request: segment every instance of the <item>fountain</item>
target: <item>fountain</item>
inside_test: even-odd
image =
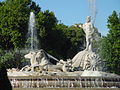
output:
[[[27,50],[32,50],[30,51],[34,50],[38,50],[39,41],[37,36],[36,25],[35,18],[35,14],[32,12],[30,12],[30,14],[28,26],[27,40],[26,46]]]
[[[42,49],[38,50],[37,43],[38,45],[38,41],[36,36],[34,35],[36,34],[35,29],[35,21],[33,12],[31,12],[30,15],[30,20],[28,34],[31,34],[31,51],[27,54],[24,57],[30,59],[30,64],[32,65],[27,65],[20,70],[19,71],[15,70],[12,70],[12,69],[8,71],[8,75],[11,82],[13,88],[120,88],[120,77],[119,75],[103,72],[101,67],[103,63],[99,55],[92,51],[92,42],[94,30],[93,26],[91,22],[91,18],[89,15],[87,18],[86,23],[82,25],[78,25],[77,27],[83,28],[84,31],[86,35],[86,49],[77,53],[73,58],[74,59],[60,60],[59,60],[50,55],[45,51]],[[58,61],[56,65],[55,65],[50,62],[50,58],[52,58],[54,60]]]

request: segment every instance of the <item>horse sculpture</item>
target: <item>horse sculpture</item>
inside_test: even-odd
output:
[[[26,59],[30,59],[30,63],[32,67],[33,66],[38,65],[38,63],[35,58],[35,57],[37,53],[38,52],[33,51],[29,51],[31,52],[29,53],[24,56]]]
[[[71,65],[68,64],[70,64],[69,60],[68,62],[61,60],[60,61],[58,60],[44,51],[45,50],[41,49],[37,51],[32,51],[24,56],[25,58],[30,59],[30,62],[31,66],[28,66],[28,65],[22,68],[21,71],[37,71],[35,70],[40,71],[61,71],[65,72],[69,71],[69,69]],[[50,58],[52,58],[52,59],[60,62],[57,62],[62,64],[60,65],[54,65],[50,62]]]
[[[35,71],[36,67],[39,71],[40,70],[47,67],[47,65],[51,65],[50,60],[49,62],[49,58],[46,52],[42,49],[41,50],[35,51],[30,51],[30,53],[26,54],[24,57],[31,60],[30,61],[31,66],[28,66],[28,65],[22,68],[21,71]]]
[[[35,61],[37,61],[40,66],[44,66],[52,64],[50,63],[50,59],[46,52],[42,49],[40,50],[38,50],[36,56],[35,57]]]

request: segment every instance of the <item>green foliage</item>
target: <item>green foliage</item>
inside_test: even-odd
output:
[[[0,43],[0,47],[4,49],[8,49],[8,50],[12,48],[14,49],[15,48],[20,48],[24,46],[26,33],[27,33],[28,25],[28,20],[29,14],[31,10],[37,10],[37,12],[40,11],[40,8],[34,4],[35,3],[30,1],[32,0],[6,0],[5,2],[1,4],[0,11],[0,39],[1,37]]]
[[[6,62],[11,61],[15,58],[12,57],[14,57],[12,53],[11,52],[5,53],[6,52],[2,52],[1,51],[2,55],[0,58],[0,63],[5,65],[6,63]],[[6,65],[6,67],[10,65],[9,63],[8,65]]]
[[[3,50],[0,50],[0,67],[4,65],[6,68],[21,68],[25,65],[23,64],[29,62],[28,61],[24,59],[24,54],[25,54],[22,50],[22,52],[19,50],[15,51],[17,50],[11,50],[7,51]],[[25,63],[23,63],[23,62],[24,62]]]
[[[58,24],[53,28],[54,29],[48,32],[46,32],[47,36],[45,38],[42,42],[43,45],[45,50],[52,55],[56,56],[57,58],[66,60],[68,58],[72,58],[76,53],[84,48],[83,46],[85,38],[83,30],[80,29],[73,26],[69,27],[63,24]]]
[[[106,37],[103,37],[102,42],[101,49],[102,47],[101,51],[101,55],[103,58],[104,59],[105,59],[107,63],[107,67],[109,71],[115,73],[120,74],[119,69],[120,71],[120,16],[118,16],[118,15],[114,10],[111,16],[109,16],[108,21],[108,25],[107,25],[109,29],[109,32]]]
[[[8,66],[9,68],[14,67],[21,67],[23,61],[25,61],[24,57],[23,59],[23,54],[19,53],[14,51],[16,49],[20,49],[25,47],[26,37],[26,36],[28,29],[28,23],[29,15],[30,11],[32,11],[36,14],[36,18],[37,24],[36,23],[39,40],[41,42],[39,46],[47,52],[56,57],[59,59],[63,59],[65,60],[68,58],[72,58],[76,53],[84,48],[85,35],[82,29],[72,26],[69,27],[63,24],[58,24],[58,21],[53,12],[51,12],[48,10],[41,12],[43,11],[40,11],[41,8],[34,2],[30,0],[7,0],[3,2],[0,2],[0,44],[0,48],[4,50],[8,50],[12,49],[13,51],[7,51],[9,52],[1,51],[0,55],[1,55],[0,59],[0,63],[5,63],[7,68]]]
[[[115,30],[111,30],[117,28],[114,26],[118,26],[119,22],[120,24],[120,19],[117,14],[116,11],[113,11],[112,15],[108,17],[108,25],[107,25],[110,30],[109,34],[110,33],[112,33],[110,32]]]
[[[84,48],[85,40],[85,36],[84,32],[81,28],[77,28],[77,27],[72,26],[67,29],[69,30],[64,31],[68,42],[67,48],[68,46],[67,53],[67,58],[71,58],[78,52],[84,49],[85,47]]]
[[[37,29],[39,33],[39,37],[41,42],[41,47],[47,51],[49,53],[57,57],[57,58],[61,58],[66,60],[68,57],[71,58],[79,51],[83,49],[84,48],[80,48],[83,47],[83,43],[85,39],[83,30],[80,29],[73,26],[69,27],[63,24],[57,24],[57,20],[53,12],[49,12],[47,9],[47,11],[41,12],[39,12],[36,18],[37,18]]]
[[[51,32],[49,32],[49,37],[48,38],[50,39],[47,39],[47,43],[45,43],[49,45],[45,47],[48,47],[46,48],[50,54],[57,56],[55,57],[62,59],[60,58],[64,59],[66,58],[66,56],[67,52],[66,54],[67,48],[68,44],[69,45],[66,37],[64,32],[62,31],[67,30],[67,26],[66,26],[62,24],[57,24]]]
[[[37,19],[36,18],[37,24],[37,28],[39,36],[39,38],[42,43],[41,42],[41,47],[46,50],[48,49],[47,46],[49,46],[49,41],[50,41],[54,38],[51,38],[51,35],[53,31],[53,29],[57,23],[57,20],[53,12],[51,12],[48,10],[47,10],[43,12],[39,12],[36,17]]]
[[[97,28],[94,27],[94,31],[92,44],[92,48],[94,52],[99,53],[101,40],[101,33],[99,33]]]
[[[49,32],[51,32],[57,23],[57,20],[53,12],[49,12],[49,10],[47,10],[43,12],[39,12],[36,18],[37,18],[37,26],[39,34],[41,37],[45,37],[48,36]]]
[[[32,1],[30,7],[31,11],[34,11],[35,15],[39,13],[41,9],[38,4],[37,6],[36,3]]]

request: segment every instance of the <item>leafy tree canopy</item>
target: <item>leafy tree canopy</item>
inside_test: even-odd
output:
[[[113,10],[112,16],[111,14],[108,18],[108,25],[107,25],[109,29],[109,32],[106,37],[103,37],[101,48],[102,48],[101,51],[101,55],[103,59],[105,59],[107,64],[106,64],[109,71],[112,72],[119,74],[120,74],[119,69],[120,71],[120,17],[115,10],[114,12]]]
[[[25,40],[25,36],[27,32],[28,20],[29,14],[31,10],[35,10],[40,11],[40,8],[34,4],[35,3],[30,1],[32,0],[7,0],[4,2],[2,2],[0,9],[0,39],[1,37],[0,43],[0,47],[4,49],[19,48],[23,47],[24,45]]]

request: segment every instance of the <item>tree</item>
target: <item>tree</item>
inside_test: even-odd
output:
[[[53,12],[51,12],[48,10],[41,12],[43,11],[40,11],[41,8],[34,2],[30,0],[7,0],[5,1],[0,3],[0,44],[0,49],[6,50],[13,49],[20,49],[25,47],[26,37],[26,36],[28,29],[28,24],[29,14],[32,10],[36,15],[36,17],[37,25],[36,23],[39,39],[41,42],[39,46],[46,51],[57,58],[66,60],[68,57],[71,58],[79,51],[83,49],[85,38],[84,33],[82,29],[71,26],[69,27],[63,24],[58,24],[58,21]],[[0,59],[2,61],[6,63],[7,61],[11,63],[10,61],[14,62],[12,60],[20,61],[20,57],[19,59],[15,57],[14,59],[14,53],[5,53]]]
[[[30,7],[31,11],[35,11],[34,12],[36,16],[40,11],[41,9],[38,4],[37,6],[36,3],[32,1]]]
[[[52,38],[50,43],[52,44],[50,45],[52,49],[53,47],[53,52],[55,56],[56,54],[56,57],[60,59],[64,59],[64,61],[67,57],[67,52],[69,48],[70,44],[69,45],[70,42],[67,38],[65,34],[67,34],[64,32],[68,30],[68,26],[67,26],[63,24],[57,24],[53,30],[50,36]]]
[[[4,49],[13,49],[20,48],[24,47],[26,35],[28,28],[28,24],[29,14],[31,10],[35,10],[39,11],[40,8],[34,4],[32,4],[34,3],[30,1],[32,0],[7,0],[1,4],[0,11],[0,39],[1,37],[0,43],[0,47]]]
[[[39,12],[36,17],[37,19],[36,18],[37,24],[37,28],[39,36],[39,38],[41,42],[41,47],[46,50],[48,50],[50,48],[49,44],[50,46],[50,41],[54,38],[51,38],[51,36],[53,29],[57,23],[57,20],[53,12],[51,12],[48,10],[47,10],[43,12]]]
[[[78,52],[84,49],[85,47],[84,48],[85,42],[85,35],[84,31],[80,28],[72,26],[71,26],[67,29],[69,30],[64,31],[67,39],[68,39],[69,43],[70,44],[66,46],[68,47],[67,54],[67,58],[70,57],[68,58],[73,58],[74,55]]]
[[[28,23],[30,11],[34,11],[36,14],[40,11],[40,7],[30,0],[7,0],[3,2],[0,2],[0,66],[4,64],[7,68],[16,67],[21,68],[23,60],[25,61],[23,56],[22,54],[24,53],[15,52],[14,49],[19,49],[24,48],[26,39],[26,35],[28,30]],[[6,53],[5,50],[8,50]],[[12,51],[9,51],[10,50]]]
[[[92,45],[92,50],[97,53],[99,53],[100,47],[100,43],[102,38],[101,37],[101,33],[99,33],[97,28],[95,26],[94,28],[93,38]]]
[[[106,65],[109,71],[115,73],[120,74],[119,69],[120,71],[120,16],[117,16],[119,15],[115,12],[117,11],[113,11],[112,15],[108,17],[108,25],[107,25],[109,29],[109,32],[106,37],[103,37],[102,43],[101,47],[102,45],[101,54],[102,58],[105,59],[107,64]]]

